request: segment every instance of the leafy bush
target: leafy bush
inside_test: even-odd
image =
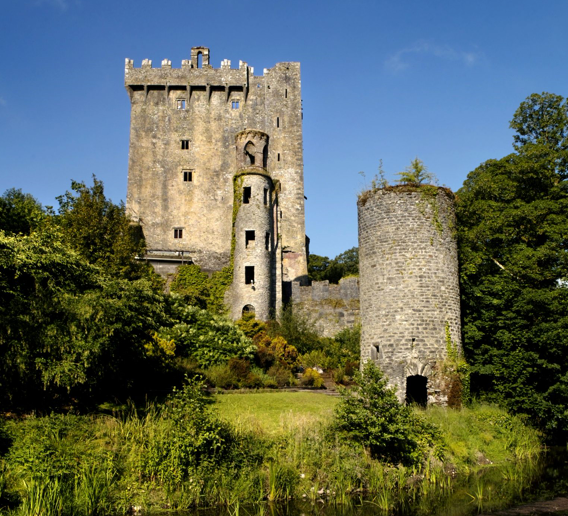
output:
[[[209,312],[195,307],[185,306],[178,302],[175,307],[173,315],[178,322],[170,327],[162,327],[159,332],[161,338],[174,341],[178,356],[194,358],[200,366],[204,367],[225,362],[232,358],[253,359],[255,347],[251,342],[234,323],[222,316],[214,315]]]
[[[323,379],[319,373],[315,369],[307,368],[304,372],[301,378],[300,382],[302,386],[309,386],[317,388],[321,388],[323,385]]]
[[[266,324],[263,322],[256,319],[254,312],[244,313],[241,319],[234,322],[243,332],[247,337],[252,339],[261,332],[266,331]]]
[[[266,370],[278,361],[290,367],[297,365],[298,353],[296,348],[288,343],[282,336],[278,335],[272,338],[264,331],[259,333],[254,337],[253,341],[257,349],[257,363]]]
[[[292,386],[296,384],[296,381],[290,369],[280,362],[276,363],[268,369],[267,374],[269,377],[273,378],[276,383],[278,387]]]
[[[400,463],[408,465],[417,464],[423,460],[428,448],[441,442],[438,430],[418,417],[410,408],[400,404],[393,389],[387,387],[387,381],[380,370],[372,361],[367,361],[362,372],[354,374],[358,386],[350,390],[344,389],[342,393],[343,398],[336,410],[336,427],[351,439],[366,446],[374,457],[395,464]]]

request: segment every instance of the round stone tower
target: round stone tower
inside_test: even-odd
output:
[[[420,186],[400,185],[362,193],[358,203],[361,314],[362,323],[361,354],[362,363],[372,359],[378,364],[396,389],[400,401],[414,401],[421,404],[432,403],[444,404],[447,399],[444,383],[436,372],[437,364],[446,357],[449,339],[461,351],[460,299],[459,294],[457,248],[455,229],[454,196],[449,189],[426,185]]]
[[[234,260],[231,316],[235,319],[241,318],[244,312],[254,312],[258,320],[269,320],[273,307],[273,289],[274,225],[274,189],[272,180],[266,169],[266,161],[268,153],[268,135],[260,131],[246,130],[236,134],[237,160],[237,172],[234,178]]]

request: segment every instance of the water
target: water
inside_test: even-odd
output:
[[[283,504],[262,503],[253,505],[234,505],[228,508],[214,509],[201,509],[194,511],[191,515],[208,516],[373,516],[380,515],[411,516],[465,516],[490,513],[513,507],[568,494],[568,454],[564,450],[550,450],[536,463],[526,464],[522,467],[511,465],[499,467],[490,466],[465,478],[442,482],[442,487],[416,481],[415,487],[410,484],[398,500],[395,493],[386,491],[372,497],[351,497],[344,503],[340,504],[318,497],[313,500],[306,499]],[[568,515],[568,511],[556,514]]]

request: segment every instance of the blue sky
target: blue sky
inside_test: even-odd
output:
[[[313,253],[333,256],[357,244],[356,194],[364,185],[376,172],[380,158],[390,180],[418,155],[442,183],[457,191],[470,171],[486,159],[502,157],[512,151],[509,121],[521,101],[531,93],[547,91],[568,97],[568,0],[513,1],[497,0],[458,1],[304,0],[193,1],[188,0],[0,0],[0,193],[13,186],[34,195],[42,204],[58,206],[55,197],[69,189],[71,179],[89,182],[92,174],[103,180],[108,196],[117,202],[126,197],[130,104],[123,86],[124,58],[132,58],[136,67],[147,57],[157,65],[166,57],[178,68],[194,46],[210,47],[213,67],[219,67],[222,59],[244,60],[258,72],[281,61],[301,61],[304,114],[304,152],[307,231]]]

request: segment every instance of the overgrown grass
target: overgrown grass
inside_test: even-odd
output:
[[[541,443],[538,432],[525,424],[520,417],[510,415],[495,405],[475,404],[470,407],[465,407],[459,410],[453,410],[440,407],[430,407],[426,410],[416,409],[422,413],[426,419],[440,428],[445,442],[446,462],[454,464],[462,472],[467,472],[478,465],[501,464],[513,460],[535,459],[541,452]]]
[[[453,482],[446,469],[450,462],[463,473],[488,461],[515,464],[539,451],[536,434],[495,406],[479,406],[459,411],[436,408],[427,409],[422,415],[442,429],[446,448],[446,463],[428,456],[421,466],[407,467],[385,464],[373,459],[363,446],[344,438],[330,425],[338,399],[318,393],[298,392],[235,393],[216,396],[215,403],[208,405],[202,394],[192,387],[176,393],[165,405],[150,405],[142,410],[131,406],[111,416],[52,416],[7,422],[6,430],[12,442],[7,454],[1,458],[0,508],[12,499],[12,508],[21,516],[58,516],[65,514],[96,516],[113,513],[122,514],[139,507],[145,510],[182,510],[203,505],[224,505],[237,512],[243,504],[294,499],[349,504],[351,496],[365,494],[369,504],[384,511],[424,497],[432,504],[453,492]],[[519,479],[519,468],[508,468],[503,476],[508,481],[529,482],[528,474]],[[468,487],[463,496],[476,495],[475,487]]]
[[[272,392],[250,393],[230,393],[216,396],[215,406],[220,418],[236,426],[239,430],[255,432],[260,435],[281,436],[297,428],[328,422],[332,419],[333,411],[339,400],[338,398],[321,393],[303,392],[289,392],[276,391]]]

